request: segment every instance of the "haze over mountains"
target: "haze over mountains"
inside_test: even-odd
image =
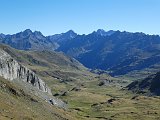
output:
[[[8,35],[0,34],[0,42],[9,45],[14,48],[22,50],[50,50],[61,51],[70,56],[75,58],[88,68],[95,69],[107,70],[113,76],[117,75],[121,75],[128,74],[134,71],[138,71],[155,68],[156,71],[157,69],[155,66],[159,65],[160,57],[160,36],[156,35],[149,35],[142,33],[134,33],[115,31],[111,31],[113,30],[107,32],[101,29],[97,30],[90,34],[86,35],[79,35],[71,30],[65,33],[49,36],[45,36],[40,32],[36,32],[38,31],[33,32],[28,29],[24,31],[13,35]]]

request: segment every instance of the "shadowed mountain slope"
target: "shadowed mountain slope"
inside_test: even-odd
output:
[[[132,71],[138,70],[140,71],[146,68],[150,68],[158,64],[159,64],[160,58],[160,46],[159,48],[160,42],[160,37],[157,35],[147,35],[143,33],[134,33],[115,31],[111,33],[113,34],[106,35],[100,34],[99,31],[92,33],[88,35],[79,35],[71,40],[65,43],[65,45],[60,45],[60,47],[56,50],[61,51],[77,59],[78,60],[87,67],[89,68],[96,69],[100,69],[109,71],[111,75],[123,75],[128,73]]]
[[[157,73],[148,77],[143,80],[139,81],[135,81],[128,85],[127,88],[130,90],[135,91],[133,92],[144,93],[150,95],[150,94],[155,95],[159,95],[160,97],[160,72]]]

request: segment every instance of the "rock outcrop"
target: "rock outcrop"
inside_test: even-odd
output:
[[[32,84],[32,85],[40,90],[49,94],[51,94],[51,90],[48,87],[43,80],[42,80],[32,71],[26,67],[20,64],[15,60],[7,53],[4,51],[0,49],[0,76],[4,77],[4,78],[12,81],[13,80],[21,80],[30,84]]]

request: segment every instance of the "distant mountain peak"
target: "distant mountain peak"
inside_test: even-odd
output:
[[[106,31],[102,29],[98,29],[97,32],[97,33],[101,33],[106,32]]]
[[[109,36],[115,33],[116,32],[118,31],[110,30],[108,31],[107,32],[108,37]]]
[[[72,30],[70,30],[65,33],[68,33],[74,34],[76,33]]]
[[[27,29],[22,32],[32,33],[32,30],[28,29]]]
[[[97,34],[102,36],[106,36],[106,31],[102,29],[98,29],[96,32]]]
[[[25,36],[27,36],[33,33],[30,29],[26,29],[26,30],[22,32]]]
[[[0,33],[0,35],[4,35],[6,34]]]
[[[106,31],[102,29],[97,29],[99,30],[92,32],[94,33],[101,36],[109,36],[113,34],[114,33],[116,32],[112,30],[106,32]]]
[[[5,38],[5,34],[1,33],[0,34],[0,38]]]
[[[35,31],[34,34],[39,36],[43,36],[43,34],[39,31]]]
[[[77,36],[77,32],[76,34],[73,30],[70,30],[65,33],[62,33],[70,37],[71,38],[73,38]]]
[[[72,30],[70,30],[65,33],[67,34],[76,34],[77,35],[77,33],[76,33]]]

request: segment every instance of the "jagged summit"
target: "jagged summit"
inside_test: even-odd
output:
[[[33,33],[34,37],[35,37],[40,40],[44,40],[44,42],[48,42],[47,41],[44,35],[39,31],[36,31]],[[37,40],[37,42],[38,42],[38,41]]]
[[[76,34],[73,30],[69,30],[65,33],[70,34]]]
[[[76,34],[73,30],[70,30],[65,33],[62,33],[63,36],[67,38],[73,38],[77,36],[77,32]]]
[[[108,32],[107,30],[107,35],[109,35],[109,36],[115,33],[115,32],[119,32],[118,31],[110,30]]]
[[[98,34],[102,36],[105,36],[106,35],[106,31],[102,29],[99,29],[95,32]]]
[[[29,29],[24,30],[23,32],[21,32],[24,36],[28,36],[32,34],[33,32]]]
[[[28,29],[27,29],[23,31],[23,33],[32,34],[32,30]]]
[[[11,38],[12,36],[16,36],[14,37],[18,38],[31,36],[42,36],[46,37],[39,31],[34,31],[34,33],[31,29],[27,29],[23,31],[12,35],[6,35]],[[3,36],[5,35],[3,34],[2,34]],[[1,37],[1,33],[0,35]]]
[[[70,30],[66,32],[65,33],[57,34],[50,36],[48,36],[48,39],[53,42],[57,43],[59,47],[59,44],[62,44],[68,41],[69,40],[74,39],[78,34],[73,31],[74,30]]]
[[[116,31],[111,30],[107,31],[106,31],[102,29],[97,29],[99,30],[95,31],[92,33],[90,34],[96,34],[102,36],[109,36],[115,33]]]
[[[22,50],[44,50],[48,49],[53,50],[55,47],[56,49],[56,44],[52,42],[40,32],[38,31],[33,32],[29,29],[26,29],[25,31],[17,33],[17,34],[10,35],[6,35],[6,36],[2,38],[1,36],[0,42],[11,46],[11,47]]]
[[[35,31],[33,32],[32,30],[28,29],[25,30],[21,33],[25,36],[29,36],[32,35],[30,36],[41,37],[46,37],[39,31]]]
[[[0,35],[0,39],[4,39],[5,38],[5,34],[1,33]]]

